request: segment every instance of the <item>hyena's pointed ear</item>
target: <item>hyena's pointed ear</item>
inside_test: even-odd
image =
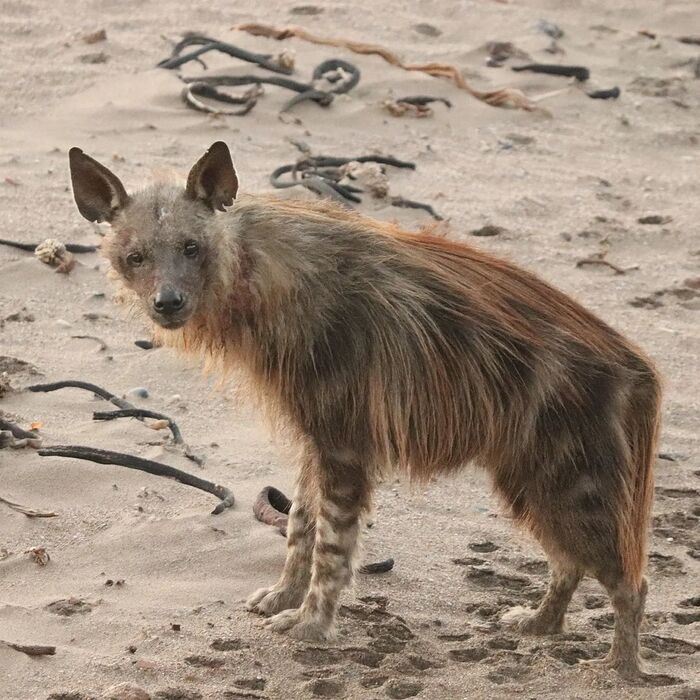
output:
[[[76,147],[72,147],[69,152],[69,157],[72,186],[75,200],[81,214],[91,222],[111,222],[119,210],[125,207],[129,200],[128,196],[122,183],[111,171]]]
[[[214,143],[192,168],[188,176],[186,191],[188,197],[205,202],[213,210],[224,211],[226,206],[232,205],[238,190],[238,180],[228,147],[224,142],[220,141]]]

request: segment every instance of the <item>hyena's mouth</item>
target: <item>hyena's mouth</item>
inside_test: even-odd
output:
[[[186,323],[187,319],[180,320],[168,319],[160,319],[156,322],[164,329],[171,330],[175,330],[183,327]]]
[[[163,315],[155,313],[150,314],[152,320],[159,326],[164,329],[171,330],[175,330],[183,327],[187,323],[191,316],[190,312],[183,310],[183,312],[177,314]]]
[[[179,319],[167,318],[160,318],[155,321],[163,328],[169,330],[175,330],[183,327],[187,322],[188,318]]]

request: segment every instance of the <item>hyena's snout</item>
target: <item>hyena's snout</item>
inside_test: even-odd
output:
[[[157,289],[151,300],[151,315],[159,324],[166,328],[174,328],[179,327],[184,324],[189,315],[188,295],[181,290],[171,285],[164,285]]]

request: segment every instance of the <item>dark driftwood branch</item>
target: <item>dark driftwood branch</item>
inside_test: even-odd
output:
[[[395,562],[393,558],[388,558],[388,559],[362,565],[359,569],[359,572],[365,574],[370,574],[385,573],[392,570]]]
[[[590,70],[583,66],[568,66],[552,64],[539,64],[534,63],[525,65],[512,67],[512,70],[517,72],[524,71],[569,77],[573,77],[580,82],[584,82],[588,80],[590,76]]]
[[[27,387],[28,391],[35,392],[45,393],[67,388],[77,388],[86,390],[112,403],[122,409],[133,409],[135,407],[127,401],[98,386],[91,383],[78,380],[65,380],[57,382],[44,384],[38,384]]]
[[[616,99],[620,96],[621,92],[620,88],[618,86],[608,89],[604,89],[592,91],[587,93],[590,98],[597,99]]]
[[[302,83],[289,78],[274,76],[246,75],[238,76],[219,75],[215,76],[208,76],[204,75],[190,78],[183,78],[184,83],[202,83],[211,86],[218,86],[239,87],[244,85],[257,84],[269,84],[285,88],[300,93],[307,91],[311,86],[306,83]]]
[[[9,647],[19,652],[21,652],[30,656],[39,656],[54,655],[56,652],[56,646],[32,645],[27,645],[14,643],[0,640],[0,644],[4,644]]]
[[[188,485],[218,497],[221,501],[211,513],[219,514],[228,508],[234,505],[234,495],[228,488],[200,478],[165,464],[122,453],[81,446],[53,446],[55,447],[41,449],[37,452],[41,456],[54,456],[87,460],[102,464],[115,465],[146,472],[154,475],[173,479],[183,484]]]
[[[139,420],[148,417],[167,421],[175,443],[181,446],[186,457],[201,466],[204,462],[203,458],[193,453],[185,442],[177,425],[169,416],[144,409],[139,409],[129,402],[117,396],[105,389],[94,384],[78,380],[66,380],[53,383],[28,386],[28,391],[45,393],[65,388],[78,388],[87,390],[115,405],[122,410],[111,413],[92,414],[95,420],[107,420],[127,416],[135,417]]]
[[[415,96],[411,96],[395,98],[395,102],[400,103],[404,103],[416,106],[426,106],[435,102],[441,102],[448,108],[452,108],[452,103],[446,98],[421,95],[417,95]]]
[[[256,84],[241,97],[233,97],[219,91],[214,87],[202,82],[192,82],[185,85],[181,92],[181,97],[185,104],[194,110],[215,115],[244,116],[257,104],[257,98],[262,92],[262,88]],[[238,104],[243,105],[240,109],[234,110],[211,107],[197,97],[205,97],[229,104]]]
[[[322,196],[329,196],[334,199],[351,201],[359,204],[362,200],[355,194],[361,190],[350,185],[341,185],[338,181],[342,175],[338,167],[351,162],[358,162],[363,163],[372,162],[398,168],[415,169],[415,163],[400,160],[392,157],[368,155],[355,157],[311,156],[302,159],[295,163],[283,165],[275,169],[270,176],[270,182],[274,187],[279,189],[297,186],[302,186]],[[409,204],[396,204],[395,206],[413,206],[424,209],[429,205],[420,205],[416,203]],[[291,180],[282,179],[282,176],[289,173],[293,174]],[[409,201],[399,198],[394,198],[404,202]]]
[[[267,486],[260,492],[253,505],[253,511],[256,519],[263,523],[271,525],[277,528],[283,536],[287,536],[288,517],[293,503],[284,493],[272,486]],[[359,569],[359,573],[368,574],[384,573],[391,570],[395,564],[393,558],[362,565]]]
[[[92,245],[76,244],[72,243],[66,243],[65,248],[67,252],[80,254],[83,253],[90,253],[98,251],[100,246]],[[26,243],[14,241],[6,239],[0,239],[0,245],[4,245],[28,252],[34,252],[39,244],[37,243]]]
[[[284,113],[302,101],[313,101],[324,107],[331,104],[336,94],[346,93],[358,84],[360,77],[360,70],[349,62],[339,59],[329,59],[321,63],[314,69],[311,82],[303,83],[286,77],[248,75],[240,76],[201,76],[194,78],[183,78],[186,85],[181,94],[183,100],[192,108],[200,111],[238,116],[246,114],[255,106],[258,97],[262,92],[261,84],[270,84],[299,93],[286,103],[280,111]],[[251,84],[259,90],[250,90],[242,97],[232,97],[216,90],[216,86],[241,86]],[[206,97],[230,104],[244,104],[240,110],[217,110],[197,100],[196,96]],[[318,81],[324,79],[331,85],[324,90],[318,87]]]
[[[116,411],[104,412],[93,412],[93,419],[100,421],[108,421],[124,417],[149,418],[159,420],[164,420],[168,422],[168,426],[172,434],[173,440],[176,444],[183,445],[184,441],[178,426],[170,417],[164,414],[146,409],[132,408],[127,408]]]
[[[197,59],[205,53],[215,50],[247,62],[253,63],[268,70],[279,73],[288,74],[292,72],[291,68],[281,65],[269,54],[259,54],[245,50],[229,43],[220,41],[206,36],[190,33],[184,36],[182,40],[175,45],[169,58],[163,60],[157,64],[160,68],[171,69],[178,68],[188,62]],[[193,45],[201,47],[181,56],[183,49]]]
[[[390,201],[392,206],[403,208],[407,208],[420,209],[425,211],[438,221],[442,221],[443,217],[438,214],[431,205],[411,200],[398,196],[390,198]]]

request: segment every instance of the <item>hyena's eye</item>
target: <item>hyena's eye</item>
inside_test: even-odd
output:
[[[143,255],[138,252],[132,252],[127,255],[126,260],[128,265],[132,267],[136,267],[140,266],[143,262]]]
[[[199,245],[194,241],[187,241],[184,246],[184,253],[186,257],[194,258],[198,255],[199,251]]]

